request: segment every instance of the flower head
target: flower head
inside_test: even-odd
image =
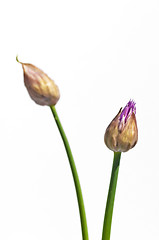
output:
[[[54,81],[47,76],[43,71],[31,64],[28,64],[20,62],[22,65],[23,70],[24,74],[24,83],[27,89],[30,96],[37,104],[42,105],[46,105],[51,106],[56,104],[60,97],[60,95],[58,87],[54,82]],[[18,59],[17,60],[19,63]]]
[[[123,111],[121,108],[120,110],[116,117],[111,122],[106,130],[104,138],[106,146],[110,149],[115,152],[125,152],[132,148],[136,145],[138,138],[138,132],[136,118],[135,116],[136,112],[136,108],[134,100],[130,100],[124,108]]]

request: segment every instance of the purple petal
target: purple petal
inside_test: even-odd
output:
[[[130,100],[122,111],[120,115],[120,116],[119,120],[120,122],[124,120],[124,122],[125,124],[129,116],[131,116],[132,113],[136,114],[136,108],[135,104],[137,104],[132,100]]]

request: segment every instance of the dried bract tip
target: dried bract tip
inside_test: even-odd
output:
[[[121,108],[117,115],[112,121],[107,128],[105,134],[104,139],[106,146],[110,149],[115,152],[125,152],[132,148],[136,145],[138,138],[138,132],[136,119],[135,115],[136,113],[136,109],[135,102],[131,100],[130,100],[123,110]]]
[[[24,83],[27,89],[30,96],[36,103],[40,105],[44,105],[51,106],[56,104],[60,97],[60,93],[58,87],[54,82],[54,81],[47,76],[43,71],[31,64],[27,64],[25,63],[19,62],[18,57],[16,57],[16,60],[20,63],[22,64],[22,66],[24,74]]]

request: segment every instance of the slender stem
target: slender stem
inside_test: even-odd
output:
[[[112,169],[111,177],[110,181],[109,190],[108,194],[106,207],[104,221],[103,225],[103,229],[102,240],[110,240],[110,236],[111,228],[112,219],[114,203],[116,188],[118,176],[118,174],[120,163],[121,152],[114,152],[114,157]]]
[[[83,240],[87,240],[89,239],[88,235],[87,222],[86,217],[84,203],[81,188],[79,179],[75,164],[72,153],[70,148],[69,143],[66,136],[55,108],[54,106],[50,106],[52,112],[56,123],[62,138],[67,154],[69,161],[70,166],[72,173],[75,186],[77,197],[79,209],[81,223],[81,227],[82,231]]]

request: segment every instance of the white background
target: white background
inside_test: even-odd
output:
[[[30,1],[1,1],[0,12],[0,104],[0,240],[7,240],[76,240],[82,240],[77,201],[71,173],[63,144],[49,108],[36,105],[30,98],[23,84],[23,74],[21,66],[15,60],[17,53],[20,61],[32,63],[43,70],[54,80],[60,89],[61,97],[56,107],[71,146],[80,178],[86,210],[90,240],[101,239],[103,220],[112,164],[113,154],[104,144],[104,133],[107,126],[117,113],[120,108],[125,106],[129,99],[135,99],[137,110],[137,120],[139,132],[139,139],[135,148],[126,153],[122,154],[115,203],[112,227],[111,240],[118,240],[159,239],[159,158],[158,154],[159,118],[159,26],[159,0],[94,0],[60,0]]]

